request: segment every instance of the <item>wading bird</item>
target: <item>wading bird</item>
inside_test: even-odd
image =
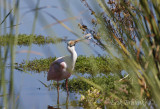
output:
[[[57,81],[57,90],[59,94],[59,84],[58,82],[62,80],[66,79],[66,84],[67,94],[69,94],[68,91],[68,79],[71,75],[74,69],[75,63],[76,63],[77,55],[76,51],[75,50],[75,45],[78,41],[85,40],[83,39],[87,37],[85,36],[90,36],[90,34],[85,35],[82,39],[81,39],[69,41],[67,44],[67,48],[71,55],[69,56],[65,56],[57,58],[50,66],[50,67],[47,77],[48,82],[49,80],[53,80]]]
[[[66,79],[66,84],[67,94],[68,92],[68,79],[71,75],[71,74],[74,69],[75,63],[76,63],[77,55],[76,51],[75,50],[75,44],[79,41],[74,40],[76,41],[69,41],[67,44],[67,48],[71,55],[69,56],[65,56],[57,58],[51,65],[47,76],[47,80],[50,81],[48,80],[53,80],[57,81],[57,87],[59,93],[59,86],[58,81],[60,81]]]

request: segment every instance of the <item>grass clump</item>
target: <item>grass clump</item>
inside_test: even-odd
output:
[[[100,57],[90,56],[91,57],[82,56],[78,56],[75,67],[75,72],[82,73],[82,74],[86,73],[94,75],[94,74],[101,73],[106,73],[106,74],[116,70],[117,70],[119,73],[122,69],[118,63],[113,63],[115,62],[111,60],[113,59],[109,59],[109,58],[104,56]],[[24,68],[25,66],[28,71],[42,72],[40,71],[48,71],[51,64],[56,58],[57,57],[48,57],[50,58],[42,59],[44,58],[38,59],[34,59],[36,60],[29,61],[27,65],[26,66],[25,61],[21,63],[17,64],[16,63],[16,68],[18,69],[22,69],[22,70],[26,68]],[[90,61],[90,60],[95,61],[96,65],[96,66],[93,70],[93,65]]]
[[[30,60],[26,66],[25,61],[25,60],[21,63],[20,64],[16,63],[16,69],[19,69],[23,71],[25,69],[27,69],[29,71],[36,71],[37,72],[48,71],[49,69],[50,64],[56,59],[56,57],[52,58],[50,57],[46,59],[40,58],[42,59],[36,59],[31,61]]]
[[[41,35],[34,35],[30,34],[32,35],[20,34],[19,33],[18,37],[17,41],[18,39],[17,45],[22,46],[28,46],[30,42],[31,39],[30,39],[32,36],[32,43],[35,44],[41,45],[48,44],[53,43],[51,44],[57,43],[59,43],[65,40],[61,38],[54,38],[47,36],[49,37],[45,37]],[[8,35],[4,35],[0,37],[0,45],[3,46],[7,45],[7,43],[9,43],[11,37],[16,37],[14,35],[6,34]]]
[[[159,24],[160,19],[159,15],[160,11],[159,7],[160,3],[158,0],[134,0],[136,1],[128,0],[111,0],[107,1],[103,0],[95,0],[94,5],[86,0],[81,1],[91,14],[92,19],[90,21],[92,25],[85,23],[80,24],[80,29],[82,29],[83,33],[92,33],[92,38],[97,45],[107,52],[109,56],[117,62],[122,64],[120,65],[123,69],[132,79],[128,80],[128,85],[131,85],[133,94],[133,99],[135,99],[135,102],[141,101],[141,102],[145,100],[145,104],[140,104],[138,105],[133,103],[134,105],[125,103],[125,100],[128,100],[126,95],[124,100],[122,95],[116,96],[112,96],[115,100],[112,102],[112,99],[109,99],[108,101],[114,103],[111,108],[120,108],[124,104],[128,108],[159,108],[160,106],[159,101],[160,103],[160,98],[159,94],[160,90],[160,54],[160,22]],[[109,108],[109,103],[103,103],[105,108]],[[107,91],[103,90],[102,96]],[[93,108],[99,108],[96,104]],[[132,102],[131,98],[128,102]],[[117,55],[120,57],[117,60]],[[123,60],[125,61],[119,61],[119,59]],[[108,94],[113,95],[112,92]],[[93,105],[96,102],[92,102]],[[89,98],[86,93],[87,98]]]
[[[93,76],[87,77],[85,78],[88,79],[88,80],[93,82],[105,88],[106,91],[110,91],[114,89],[114,82],[117,78],[117,76],[112,76],[108,74],[106,77],[106,75],[104,76],[99,76],[91,77]],[[68,88],[70,92],[78,92],[83,94],[84,93],[92,87],[92,85],[88,84],[80,79],[78,78],[74,78],[70,80],[69,78],[68,84]],[[65,84],[65,82],[62,83],[62,88],[66,89]]]
[[[136,97],[132,95],[134,94],[133,90],[133,86],[132,88],[131,84],[128,84],[129,78],[125,79],[125,81],[119,81],[119,77],[118,75],[106,74],[107,75],[102,74],[104,75],[99,75],[92,77],[87,77],[85,78],[92,82],[93,82],[101,87],[105,90],[105,93],[102,93],[102,91],[89,84],[88,84],[80,79],[81,78],[74,78],[68,81],[68,88],[70,92],[80,93],[81,95],[81,96],[80,100],[79,100],[77,105],[81,106],[84,108],[94,108],[94,107],[98,108],[102,108],[106,105],[111,108],[112,106],[120,101],[123,101],[120,103],[122,103],[120,107],[126,108],[125,103],[126,100],[131,101],[136,99]],[[61,87],[66,90],[65,83],[66,82],[63,82]],[[121,99],[117,98],[121,95]],[[118,97],[116,98],[115,98],[116,96]]]

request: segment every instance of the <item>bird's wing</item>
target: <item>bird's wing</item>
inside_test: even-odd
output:
[[[67,70],[67,65],[64,60],[63,57],[59,57],[61,58],[57,58],[50,66],[49,72],[48,73],[47,80],[51,80],[51,79],[55,80],[59,80],[57,79],[60,78],[63,73]]]

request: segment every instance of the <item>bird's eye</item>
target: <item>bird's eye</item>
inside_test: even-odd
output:
[[[74,43],[74,45],[70,44],[68,45],[71,47],[75,45]]]
[[[69,47],[75,46],[75,44],[68,44]]]
[[[73,46],[69,43],[68,42],[67,46],[71,47]]]

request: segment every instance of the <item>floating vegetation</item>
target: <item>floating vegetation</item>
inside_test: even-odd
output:
[[[114,106],[119,105],[120,107],[120,109],[127,109],[126,104],[129,103],[127,104],[131,103],[140,107],[139,105],[141,104],[137,103],[136,105],[136,99],[131,99],[134,98],[133,95],[134,94],[128,93],[124,95],[124,93],[125,93],[130,89],[125,89],[129,87],[126,85],[122,85],[124,86],[121,86],[119,90],[116,90],[115,92],[115,88],[113,92],[112,90],[111,93],[109,92],[105,92],[108,93],[110,93],[110,95],[108,94],[106,97],[106,94],[104,94],[99,90],[93,87],[91,87],[86,91],[82,94],[81,95],[80,101],[79,102],[79,106],[82,106],[84,108],[91,109],[93,107],[97,107],[93,109],[104,109],[104,105],[107,105],[107,108],[112,109],[113,107]],[[114,98],[116,94],[117,97],[122,96],[122,97],[121,99],[115,98]],[[121,90],[120,89],[122,89],[123,87],[123,91]],[[124,108],[121,108],[122,107]]]
[[[61,38],[49,37],[50,36],[45,37],[41,35],[33,35],[19,34],[18,37],[18,43],[16,43],[20,46],[24,45],[22,46],[28,46],[30,43],[31,37],[32,39],[32,43],[35,44],[42,45],[52,43],[52,44],[57,43],[64,41],[66,40]],[[6,43],[9,43],[11,37],[16,37],[14,35],[6,34],[8,35],[4,35],[0,37],[0,45],[4,46],[8,44]]]
[[[133,95],[133,87],[129,84],[127,83],[128,79],[122,82],[123,81],[119,81],[119,76],[115,74],[116,75],[107,74],[105,75],[103,75],[91,77],[85,78],[87,79],[92,82],[93,82],[98,85],[102,87],[106,91],[104,92],[100,91],[102,90],[97,89],[93,86],[89,84],[88,84],[79,78],[74,78],[68,81],[68,88],[70,92],[80,93],[81,95],[81,96],[80,100],[78,104],[83,107],[86,108],[91,108],[94,104],[95,106],[93,107],[98,107],[103,109],[104,104],[108,104],[111,105],[111,103],[118,100],[118,99],[113,97],[117,96],[121,96],[121,100],[133,100],[134,96]],[[66,90],[65,82],[63,82],[61,87]],[[113,102],[108,102],[108,100],[110,100]],[[125,105],[123,104],[121,105],[125,107]]]
[[[114,81],[116,81],[118,77],[114,75],[115,76],[112,76],[108,74],[107,76],[103,76],[89,77],[87,78],[88,80],[93,82],[98,85],[99,85],[105,89],[106,91],[110,91],[114,89]],[[79,78],[72,78],[74,79],[69,79],[68,84],[68,88],[70,92],[76,92],[85,93],[83,92],[89,90],[92,86],[89,84],[83,81]],[[62,88],[66,89],[65,84],[65,82],[62,83]]]
[[[98,73],[102,73],[106,74],[111,72],[116,71],[120,72],[122,69],[119,64],[120,63],[115,63],[113,60],[106,56],[97,57],[93,56],[88,57],[84,56],[78,56],[75,67],[75,72],[82,73],[82,74],[87,73],[94,75],[96,75]],[[57,58],[55,57],[48,57],[50,58],[42,59],[44,58],[38,59],[34,59],[36,60],[29,61],[27,65],[26,65],[24,60],[22,63],[18,64],[16,62],[16,67],[17,69],[21,69],[22,70],[26,68],[26,70],[31,71],[39,72],[44,71],[48,71],[51,63]]]

